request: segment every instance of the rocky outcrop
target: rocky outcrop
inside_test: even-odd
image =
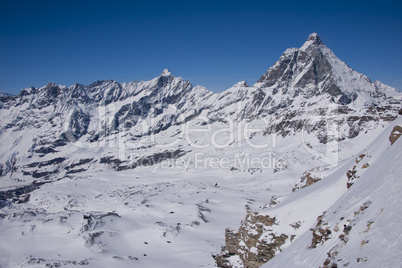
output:
[[[324,262],[322,267],[337,267],[342,263],[344,267],[348,266],[350,262],[346,262],[342,259],[336,258],[341,248],[345,246],[349,241],[349,235],[356,223],[359,219],[359,214],[364,213],[365,210],[369,208],[373,201],[367,201],[362,204],[358,210],[354,211],[353,216],[351,215],[347,220],[345,217],[341,217],[338,222],[334,225],[329,224],[326,220],[326,212],[319,216],[316,221],[316,226],[310,230],[312,233],[312,237],[311,244],[308,248],[311,250],[320,246],[330,239],[334,239],[333,244],[336,244],[326,253],[327,257]],[[373,222],[369,222],[367,225],[367,229],[362,232],[365,233],[369,231],[370,227]],[[370,241],[368,240],[362,240],[361,247],[362,247]],[[341,225],[343,222],[343,226]],[[356,262],[360,262],[359,260]]]
[[[312,173],[307,171],[305,171],[302,176],[299,183],[298,182],[292,190],[293,192],[299,189],[302,189],[311,185],[321,180],[323,178],[316,176],[312,175]]]
[[[123,161],[119,159],[112,156],[103,157],[99,160],[101,164],[107,164],[111,168],[117,171],[121,171],[129,169],[134,169],[138,167],[142,167],[153,166],[167,160],[177,159],[188,153],[181,149],[178,149],[174,151],[170,151],[166,150],[161,152],[157,152],[152,155],[140,157],[136,159],[129,161]]]
[[[285,234],[279,234],[269,231],[273,225],[277,225],[275,217],[271,217],[268,215],[261,215],[257,212],[248,211],[245,219],[237,232],[229,229],[225,229],[225,244],[220,254],[214,256],[218,267],[232,267],[230,263],[230,257],[236,255],[240,258],[244,265],[244,267],[253,268],[259,267],[274,257],[276,253],[282,251],[282,247],[290,237]]]
[[[354,184],[355,180],[359,178],[364,171],[369,167],[370,167],[370,162],[369,164],[368,160],[370,157],[369,155],[365,154],[360,154],[357,158],[356,157],[355,164],[351,169],[346,172],[347,180],[347,187],[348,189]],[[362,162],[363,159],[365,159],[366,160]]]
[[[28,202],[30,198],[30,193],[46,183],[47,182],[38,182],[34,181],[34,182],[28,185],[9,190],[5,191],[0,191],[0,209],[11,203],[17,203],[19,204]]]
[[[309,248],[311,249],[317,247],[317,245],[322,244],[326,241],[331,238],[331,236],[332,232],[328,226],[328,222],[327,224],[323,219],[325,215],[325,212],[317,218],[317,223],[315,227],[315,228],[310,229],[312,232],[313,237],[312,240],[311,244]]]
[[[398,125],[394,127],[389,137],[389,139],[391,143],[391,145],[393,145],[397,139],[401,136],[402,132],[402,127]]]

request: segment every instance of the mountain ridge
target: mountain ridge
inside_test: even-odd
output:
[[[328,54],[333,54],[334,57],[339,60],[331,50],[326,47],[317,33],[311,33],[305,43],[299,48],[288,48],[282,55],[276,63],[271,67],[270,67],[266,73],[262,75],[260,79],[256,82],[254,86],[261,86],[258,84],[264,82],[264,77],[268,75],[269,70],[278,64],[283,56],[289,54],[293,54],[300,51],[305,52],[308,50],[313,50],[319,47],[323,47]],[[89,85],[85,85],[77,83],[69,87],[62,85],[57,85],[53,82],[49,82],[48,85],[58,86],[64,89],[73,87],[74,85],[78,85],[84,87],[90,87],[106,83],[116,83],[120,85],[126,85],[130,84],[143,83],[148,81],[139,81],[141,82],[136,81],[126,82],[119,83],[113,80],[99,80]],[[162,72],[159,77],[166,77],[173,76],[169,69],[165,68]],[[359,73],[358,72],[349,67],[347,64],[342,61],[338,61],[343,64],[353,72]],[[394,88],[387,86],[390,90],[395,91],[399,91]],[[34,87],[22,89],[22,91],[26,91]],[[365,77],[370,83],[373,83],[369,78]],[[228,89],[225,90],[214,94],[219,94],[224,92]],[[377,84],[381,83],[384,87],[385,85],[378,81]],[[14,95],[12,94],[7,94],[10,95],[17,96],[21,94]],[[152,81],[156,78],[149,80],[148,82]],[[38,88],[36,89],[41,89],[47,86]],[[266,83],[263,87],[267,87]],[[235,84],[242,82],[244,81],[240,81]],[[310,49],[312,45],[313,49]],[[182,77],[176,77],[180,79]]]
[[[61,147],[78,142],[92,147],[113,137],[117,133],[128,132],[128,139],[138,140],[142,136],[158,133],[172,127],[177,129],[200,116],[208,118],[206,123],[211,124],[227,120],[250,121],[263,119],[268,122],[264,134],[279,134],[284,137],[301,131],[303,126],[317,132],[321,143],[326,143],[332,140],[326,134],[326,126],[315,122],[309,122],[307,115],[312,116],[320,112],[323,108],[333,105],[339,105],[337,124],[345,126],[345,131],[340,130],[339,140],[356,137],[361,131],[370,130],[383,120],[389,121],[398,114],[402,94],[394,89],[379,82],[372,83],[367,77],[352,70],[326,47],[316,33],[310,35],[301,48],[287,49],[274,65],[251,87],[243,80],[221,93],[214,93],[200,86],[193,87],[191,83],[180,77],[174,77],[167,68],[159,76],[148,81],[120,83],[112,80],[98,81],[86,86],[77,83],[69,87],[48,83],[45,87],[24,89],[17,96],[0,98],[0,111],[2,132],[9,130],[13,132],[28,127],[34,138],[31,146],[11,153],[3,153],[2,165],[10,161],[17,152],[47,152],[54,153]],[[153,122],[147,131],[143,131],[142,122]],[[8,151],[17,150],[6,146]],[[46,153],[35,153],[43,157]],[[352,113],[359,116],[353,118]]]

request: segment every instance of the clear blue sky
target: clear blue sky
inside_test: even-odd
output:
[[[311,32],[317,32],[328,47],[351,67],[374,80],[378,80],[402,90],[402,1],[235,1],[189,1],[101,1],[83,0],[37,1],[1,0],[0,5],[0,91],[17,93],[23,88],[32,86],[39,87],[51,82],[68,86],[76,83],[89,84],[97,80],[111,79],[121,82],[152,79],[160,74],[166,67],[176,76],[180,76],[194,85],[198,84],[216,92],[223,91],[242,79],[253,85],[263,73],[279,58],[287,47],[300,47]]]

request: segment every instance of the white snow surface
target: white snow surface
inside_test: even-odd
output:
[[[299,136],[291,139],[278,140],[277,154],[287,160],[289,167],[282,172],[273,173],[273,169],[232,171],[228,168],[207,169],[202,167],[194,168],[195,158],[189,159],[192,163],[185,170],[185,163],[167,168],[151,166],[119,172],[111,171],[88,171],[47,184],[32,192],[28,202],[5,207],[0,210],[4,218],[0,220],[0,267],[42,267],[46,264],[58,264],[71,266],[75,263],[87,263],[89,267],[131,267],[136,265],[143,267],[214,267],[212,255],[218,253],[224,242],[224,228],[236,229],[248,210],[255,210],[277,218],[280,224],[273,230],[278,233],[289,233],[292,228],[287,224],[299,221],[303,224],[295,233],[296,239],[291,243],[287,243],[283,252],[267,263],[267,267],[318,267],[323,263],[330,249],[338,245],[338,258],[353,267],[358,265],[356,258],[367,257],[366,263],[373,267],[391,267],[400,261],[401,229],[399,222],[401,208],[399,175],[402,171],[400,163],[401,139],[391,146],[388,137],[393,126],[402,122],[400,118],[376,134],[361,138],[359,147],[349,142],[340,143],[340,151],[354,148],[336,168],[322,168],[323,179],[309,187],[294,192],[290,191],[303,171],[319,163],[300,149]],[[332,227],[350,223],[352,227],[347,245],[340,244],[336,232],[328,241],[314,249],[307,249],[311,242],[312,235],[309,229],[313,228],[317,217],[327,210],[325,220]],[[370,166],[348,191],[346,187],[346,170],[353,166],[357,156],[362,153],[368,154]],[[209,157],[224,155],[231,158],[237,150],[255,155],[266,153],[244,148],[229,151],[218,150],[210,153]],[[85,225],[89,225],[84,216],[108,214],[115,213],[104,217],[85,229]],[[357,216],[353,213],[367,201],[372,202],[369,208]],[[272,196],[278,197],[280,204],[272,208],[265,208]],[[370,231],[366,232],[368,221],[373,221]],[[360,246],[361,240],[370,240],[365,246]],[[366,142],[374,139],[370,146]]]
[[[338,187],[331,182],[330,176],[312,186],[305,189],[303,195],[291,198],[286,212],[293,217],[299,217],[313,211],[325,212],[324,221],[325,227],[329,226],[331,231],[330,239],[320,244],[315,248],[310,248],[313,236],[309,228],[314,228],[315,224],[310,224],[300,237],[282,252],[262,267],[322,267],[330,252],[336,252],[333,264],[337,263],[338,267],[398,267],[402,261],[402,228],[401,223],[402,198],[400,194],[402,187],[400,181],[402,169],[401,164],[402,140],[398,139],[391,147],[388,137],[394,125],[402,125],[402,118],[397,118],[369,147],[360,153],[370,157],[368,171],[363,173],[349,190],[345,190],[345,187]],[[347,236],[348,242],[341,241],[339,238],[345,225],[352,227]],[[346,182],[343,176],[337,176],[337,178],[341,185],[345,186]],[[284,212],[278,205],[277,210]],[[324,189],[317,193],[318,188]],[[362,211],[363,206],[369,206]],[[339,231],[333,230],[339,226]]]

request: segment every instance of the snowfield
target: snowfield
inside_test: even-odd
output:
[[[367,257],[371,267],[386,263],[391,267],[396,260],[401,244],[399,214],[401,208],[399,176],[402,170],[399,162],[401,143],[399,139],[392,147],[387,139],[393,126],[402,123],[400,119],[386,128],[363,153],[370,155],[368,173],[364,173],[348,191],[346,172],[355,162],[356,154],[344,160],[338,167],[321,172],[324,179],[306,188],[292,192],[292,188],[300,179],[300,166],[284,173],[274,173],[273,169],[263,169],[255,173],[245,170],[190,168],[184,172],[179,166],[155,170],[153,166],[118,172],[112,171],[86,172],[44,185],[30,194],[29,201],[2,208],[0,252],[2,268],[19,266],[42,267],[47,264],[55,265],[87,265],[91,267],[131,267],[135,265],[143,267],[214,267],[215,261],[211,255],[218,253],[225,242],[225,228],[237,229],[247,210],[256,211],[277,217],[280,222],[301,222],[303,226],[293,233],[298,237],[293,242],[285,245],[286,249],[266,265],[274,267],[288,265],[306,267],[317,267],[323,264],[329,251],[336,246],[338,253],[337,259],[356,264],[355,256]],[[337,240],[335,232],[330,240],[314,249],[307,249],[312,239],[310,228],[314,227],[317,216],[327,211],[325,220],[332,227],[338,226],[342,229],[344,223],[353,225],[348,242],[345,246]],[[279,224],[274,232],[287,234],[291,228],[287,225]],[[369,208],[357,216],[353,214],[367,201],[371,202]],[[270,209],[269,202],[274,195],[280,204]],[[373,221],[370,232],[364,233],[369,221]],[[364,239],[371,242],[361,248],[360,244]],[[380,247],[383,254],[375,253]]]
[[[254,170],[234,170],[218,168],[208,168],[211,160],[206,162],[207,168],[200,164],[195,169],[195,162],[191,163],[189,169],[184,171],[180,165],[162,169],[153,166],[118,172],[112,171],[87,172],[65,178],[53,183],[46,184],[30,194],[29,202],[2,208],[1,232],[4,236],[0,243],[2,265],[11,267],[38,263],[42,265],[49,263],[71,264],[71,261],[88,262],[92,267],[130,266],[134,263],[144,267],[213,267],[215,262],[211,255],[218,252],[224,243],[224,228],[236,228],[245,215],[245,211],[265,207],[273,195],[280,197],[288,194],[298,177],[292,178],[291,173],[274,175],[272,168]],[[88,216],[92,219],[88,224]],[[234,157],[231,162],[237,161]]]

